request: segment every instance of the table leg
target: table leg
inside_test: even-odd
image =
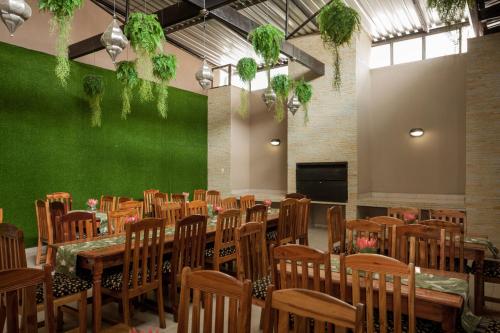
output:
[[[443,332],[450,333],[456,332],[457,320],[458,318],[456,309],[450,309],[448,306],[443,312],[443,319],[441,323],[441,327]]]
[[[483,310],[484,302],[484,281],[483,277],[484,257],[484,251],[476,251],[474,260],[475,262],[474,286],[474,314],[478,315],[482,314]]]
[[[102,261],[96,260],[94,264],[93,271],[93,290],[92,294],[93,302],[92,312],[93,318],[93,332],[95,333],[99,332],[101,327],[102,311],[101,306],[102,308],[101,295],[101,283],[103,268]]]

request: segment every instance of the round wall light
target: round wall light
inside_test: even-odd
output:
[[[274,138],[276,139],[271,139],[270,142],[271,145],[274,146],[279,146],[281,143],[280,139]]]
[[[421,128],[413,128],[409,131],[409,135],[412,137],[420,137],[424,135],[424,130]]]

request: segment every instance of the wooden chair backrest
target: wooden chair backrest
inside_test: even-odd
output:
[[[165,205],[161,207],[161,211],[159,217],[166,220],[166,225],[169,227],[174,227],[176,224],[176,222],[183,218],[183,207],[181,203],[175,202],[170,202],[165,204]]]
[[[273,326],[276,328],[278,333],[289,333],[289,318],[292,313],[294,316],[294,328],[292,332],[313,332],[309,325],[313,320],[315,333],[325,332],[325,324],[328,324],[328,332],[332,332],[332,325],[335,325],[336,331],[340,331],[340,328],[350,329],[355,333],[359,333],[363,332],[364,305],[360,303],[355,306],[353,306],[330,295],[312,290],[295,288],[290,289],[274,290],[273,286],[270,286],[266,303],[267,318],[263,332],[266,333],[273,333]]]
[[[200,189],[195,189],[193,193],[193,201],[197,200],[206,201],[206,190]]]
[[[136,209],[125,209],[121,210],[112,211],[108,213],[108,234],[117,234],[125,232],[125,227],[128,222],[128,220],[134,218],[138,222],[138,217]]]
[[[119,203],[118,205],[118,209],[122,210],[126,210],[135,209],[139,218],[139,220],[142,220],[144,216],[144,209],[143,203],[144,202],[131,200],[132,201],[127,201]]]
[[[265,230],[262,223],[256,222],[247,222],[235,230],[235,238],[237,257],[237,273],[240,280],[248,279],[252,281],[256,281],[265,277],[269,276],[269,271],[267,263],[267,248],[265,236]]]
[[[408,333],[415,333],[415,269],[414,264],[406,264],[395,259],[381,255],[369,254],[358,254],[346,256],[342,253],[340,258],[341,274],[341,298],[346,301],[351,301],[350,304],[358,304],[362,302],[365,304],[367,332],[371,333],[375,332],[374,308],[377,303],[379,314],[380,332],[388,332],[387,310],[393,311],[394,332],[398,333],[402,333],[402,308],[403,304],[407,304],[408,308],[406,312],[408,316]],[[402,279],[407,279],[407,302],[402,302]],[[352,291],[351,295],[348,294],[348,269],[352,269]],[[374,289],[378,289],[378,300],[374,299]],[[388,302],[389,294],[392,294],[392,302]],[[392,283],[387,282],[386,277],[392,278]],[[365,290],[365,295],[362,295],[362,290]],[[392,307],[387,306],[392,303]],[[377,274],[378,278],[373,275]]]
[[[329,253],[334,253],[334,248],[336,243],[338,242],[340,247],[340,253],[344,253],[346,250],[346,241],[345,220],[343,210],[343,206],[339,205],[335,205],[328,208],[327,212],[328,238],[328,247]]]
[[[290,198],[281,201],[280,206],[279,217],[277,229],[277,240],[279,245],[295,242],[295,233],[298,214],[298,200]]]
[[[216,231],[214,245],[214,256],[213,254],[214,269],[219,271],[220,264],[236,260],[236,252],[222,256],[219,255],[225,250],[229,250],[228,253],[230,253],[230,250],[235,247],[235,230],[241,226],[241,213],[239,209],[230,209],[218,214],[217,219]]]
[[[38,332],[36,292],[38,285],[43,284],[45,323],[45,332],[55,333],[54,307],[53,298],[51,268],[50,264],[45,266],[43,270],[30,268],[21,268],[10,270],[0,271],[0,295],[4,295],[7,306],[5,307],[6,311],[7,332],[12,333],[16,333],[20,332],[20,327],[24,328],[23,332],[32,333]],[[22,311],[19,313],[20,308],[19,295],[22,295]],[[19,318],[21,314],[22,325],[20,325]]]
[[[357,240],[361,237],[365,237],[371,239],[376,239],[377,241],[378,253],[383,254],[385,253],[385,241],[386,237],[385,230],[385,225],[378,224],[378,223],[363,219],[358,219],[354,220],[346,221],[347,254],[352,254],[358,252],[356,245]]]
[[[467,225],[466,213],[465,212],[458,210],[442,209],[440,210],[430,210],[430,219],[434,219],[452,222],[458,224],[459,224],[463,227],[464,231]]]
[[[295,244],[287,244],[278,247],[271,246],[271,263],[272,279],[276,289],[298,288],[309,289],[330,294],[332,290],[332,285],[331,274],[324,274],[324,283],[322,283],[321,271],[327,272],[331,272],[331,263],[330,254],[307,246]]]
[[[240,208],[243,213],[247,211],[247,209],[252,207],[255,206],[256,202],[255,201],[255,196],[253,195],[245,195],[240,197]]]
[[[394,217],[386,216],[375,216],[377,217],[372,217],[368,220],[385,226],[385,237],[386,249],[388,249],[388,254],[390,254],[390,249],[392,249],[392,226],[396,226],[403,225],[406,223],[402,220]]]
[[[224,210],[235,209],[239,209],[238,204],[236,197],[226,197],[228,198],[224,198],[221,202],[221,206]]]
[[[23,232],[14,225],[7,223],[2,223],[0,226],[0,271],[21,268],[26,268],[27,266]]]
[[[175,228],[172,259],[172,275],[176,276],[181,273],[182,267],[190,267],[194,269],[198,269],[204,267],[205,251],[206,237],[207,217],[203,215],[191,215],[180,220],[176,223]]]
[[[66,192],[53,192],[55,193],[48,194],[46,195],[46,199],[50,202],[55,202],[55,201],[63,203],[65,208],[65,213],[66,213],[71,210],[72,210],[72,197],[70,193]]]
[[[133,201],[135,200],[131,197],[118,197],[117,201],[117,205],[118,205],[125,202],[129,201]]]
[[[186,196],[185,198],[184,194],[172,193],[171,196],[171,201],[174,202],[185,203],[186,201]]]
[[[306,195],[299,193],[289,193],[285,195],[285,198],[290,198],[299,200],[302,199],[307,198]]]
[[[415,266],[434,269],[445,270],[445,250],[446,246],[440,246],[440,244],[445,244],[445,230],[420,224],[410,224],[412,225],[393,226],[393,235],[391,256],[406,263],[414,263]]]
[[[57,235],[58,229],[57,231],[56,223],[57,219],[61,217],[66,214],[65,205],[61,202],[56,201],[54,202],[50,202],[46,201],[48,202],[48,206],[50,219],[50,225],[52,226],[53,238],[54,241],[57,241],[58,237]]]
[[[154,194],[153,202],[154,212],[154,216],[157,218],[161,217],[161,210],[165,205],[168,201],[168,193],[158,192]]]
[[[107,196],[101,195],[100,203],[99,207],[99,211],[101,212],[108,213],[116,209],[116,197],[112,196]]]
[[[388,208],[388,216],[398,218],[398,219],[405,220],[404,215],[407,214],[412,214],[417,218],[415,219],[420,220],[421,216],[421,211],[419,208],[409,207],[392,207]]]
[[[49,202],[41,200],[35,200],[35,207],[37,223],[37,227],[39,239],[47,242],[51,244],[53,241],[53,225],[50,214],[49,209]]]
[[[56,232],[56,242],[58,243],[67,242],[84,238],[90,240],[97,236],[97,227],[95,213],[83,212],[73,212],[56,218],[55,226]]]
[[[297,210],[297,220],[295,234],[295,239],[305,243],[303,244],[308,246],[308,230],[310,210],[311,199],[303,198],[298,201]]]
[[[206,200],[207,204],[211,204],[214,208],[220,206],[221,206],[221,195],[219,191],[213,190],[208,190],[206,193],[206,197],[205,202]]]
[[[187,215],[201,215],[208,216],[208,211],[207,202],[199,200],[195,200],[188,203],[187,204]]]
[[[426,226],[435,227],[439,229],[444,229],[447,243],[446,251],[447,257],[449,261],[449,265],[446,265],[446,269],[452,271],[464,272],[464,235],[463,226],[459,224],[450,221],[446,221],[440,220],[433,219],[421,221],[418,223]],[[456,263],[455,259],[458,259],[458,267],[456,267]]]
[[[242,281],[221,272],[205,270],[201,271],[192,271],[188,266],[182,270],[180,303],[179,312],[179,318],[177,330],[178,333],[187,333],[190,326],[192,332],[200,332],[200,323],[203,321],[203,327],[201,330],[205,333],[217,332],[240,333],[250,333],[251,323],[251,316],[252,298],[251,300],[252,287],[249,280]],[[191,294],[192,294],[192,306],[191,325],[189,323],[189,318]],[[225,310],[226,298],[228,306],[227,316],[225,319]],[[201,318],[201,309],[203,306],[203,320]],[[213,326],[213,312],[215,312],[215,320]],[[214,302],[215,297],[215,307],[213,306]]]
[[[3,223],[3,208],[0,208],[0,223]]]
[[[156,193],[159,193],[159,190],[155,189],[151,189],[143,191],[143,212],[144,216],[150,217],[154,212],[154,206],[153,208],[154,201],[154,197]]]
[[[156,289],[162,282],[162,269],[165,234],[165,223],[164,219],[147,218],[138,223],[126,223],[125,228],[126,236],[124,258],[122,286],[132,286],[129,288],[124,288],[125,293],[133,294],[138,291],[142,291]],[[128,283],[131,279],[131,284]]]

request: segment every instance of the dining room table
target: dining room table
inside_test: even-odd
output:
[[[68,242],[48,245],[54,249],[54,265],[57,272],[68,274],[77,274],[78,268],[91,272],[92,286],[92,332],[99,332],[101,328],[102,314],[101,281],[104,269],[116,267],[123,265],[125,246],[125,234],[118,235],[105,235],[89,240],[84,239]],[[172,253],[174,237],[174,226],[167,226],[164,247],[164,254]],[[214,242],[216,227],[216,217],[208,218],[206,243]],[[275,209],[271,209],[268,213],[267,229],[271,230],[276,229],[280,210]],[[244,214],[241,221],[245,221]]]

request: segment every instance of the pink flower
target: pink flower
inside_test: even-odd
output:
[[[131,328],[129,332],[132,333],[146,333],[146,331],[139,330],[139,331],[135,328]],[[157,333],[159,332],[159,328],[155,328],[153,331],[153,328],[150,326],[147,332],[148,333]]]
[[[125,223],[134,223],[138,221],[138,217],[136,216],[130,216],[126,218]]]
[[[416,219],[416,215],[412,213],[406,212],[403,215],[403,220],[407,222],[414,222]]]
[[[216,205],[215,210],[217,213],[222,213],[224,211],[223,207],[219,206],[217,206]]]
[[[376,249],[377,247],[377,239],[373,238],[363,237],[361,237],[356,240],[356,247],[360,250],[366,249],[367,248]]]
[[[268,207],[271,207],[272,203],[272,200],[268,199],[265,199],[263,202],[264,205]]]
[[[93,198],[89,198],[87,201],[87,206],[91,208],[95,208],[97,206],[98,200]]]

